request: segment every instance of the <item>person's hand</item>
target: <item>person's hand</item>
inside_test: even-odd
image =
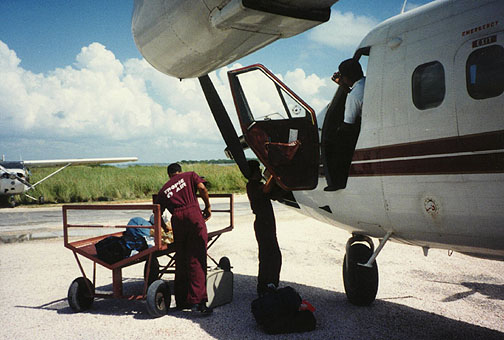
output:
[[[331,78],[331,80],[338,84],[346,93],[348,93],[350,92],[350,88],[346,81],[343,78],[343,77],[340,72],[335,72]]]
[[[339,86],[340,84],[340,83],[342,76],[341,78],[341,73],[339,72],[335,72],[331,78],[331,80],[338,84]]]
[[[211,215],[211,211],[210,207],[205,207],[205,208],[202,212],[203,217],[205,221],[208,221],[210,219]]]

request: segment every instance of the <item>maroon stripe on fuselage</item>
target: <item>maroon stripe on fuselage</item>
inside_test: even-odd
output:
[[[469,135],[444,138],[392,145],[362,149],[356,150],[353,157],[353,161],[384,159],[403,157],[421,156],[443,154],[466,152],[485,151],[504,149],[504,130],[493,132]]]
[[[379,162],[352,164],[350,171],[350,176],[354,177],[359,176],[389,176],[412,175],[456,174],[485,173],[504,173],[504,153],[495,153],[493,154],[486,154],[444,157],[429,158],[406,160],[400,160]]]
[[[504,149],[504,131],[494,132],[430,140],[356,150],[352,161],[362,161],[373,160],[373,162],[365,163],[352,163],[350,170],[350,176],[388,176],[411,175],[458,174],[483,173],[504,173],[504,152],[491,152]],[[468,152],[481,152],[488,151],[484,154],[464,155],[457,156],[453,154]],[[392,158],[417,157],[423,156],[417,159],[396,160]],[[424,156],[446,155],[434,157],[426,157]]]

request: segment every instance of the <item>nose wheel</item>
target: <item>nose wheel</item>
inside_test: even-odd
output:
[[[378,288],[378,267],[375,260],[369,267],[362,265],[366,264],[373,254],[373,244],[370,238],[359,236],[356,240],[355,236],[348,241],[346,254],[343,263],[343,278],[345,290],[348,299],[352,304],[362,306],[370,305],[375,299]],[[370,246],[363,243],[355,243],[358,241],[366,241]]]

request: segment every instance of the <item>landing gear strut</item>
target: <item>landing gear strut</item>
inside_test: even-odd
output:
[[[346,254],[343,263],[343,276],[345,291],[348,299],[352,304],[362,306],[370,305],[375,299],[378,287],[378,268],[375,260],[369,267],[362,265],[366,264],[373,254],[374,246],[372,241],[368,236],[356,235],[348,240],[346,250]],[[365,242],[370,245],[367,245],[359,242]]]

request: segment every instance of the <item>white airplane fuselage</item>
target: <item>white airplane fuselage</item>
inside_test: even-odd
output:
[[[504,88],[504,3],[500,1],[482,1],[463,0],[435,2],[385,21],[368,34],[361,43],[359,49],[369,49],[361,129],[346,189],[333,192],[324,192],[325,180],[320,180],[316,190],[293,193],[303,213],[352,232],[382,238],[388,231],[393,233],[391,239],[418,246],[447,249],[482,257],[504,259],[504,96],[502,92]],[[415,73],[430,67],[441,67],[444,71],[444,95],[426,94],[428,104],[414,102]],[[486,66],[485,56],[492,53],[499,59],[494,79],[473,79],[477,76],[482,77],[477,69]],[[319,207],[330,206],[331,213]]]
[[[327,181],[321,176],[314,190],[292,191],[302,213],[357,234],[380,238],[388,235],[393,240],[423,247],[448,249],[486,258],[504,259],[504,65],[504,2],[495,0],[439,0],[396,16],[375,27],[361,42],[355,56],[362,61],[367,57],[366,80],[361,128],[346,188],[332,192],[323,191]],[[136,44],[146,59],[161,72],[179,78],[200,77],[280,38],[296,34],[325,21],[322,12],[338,1],[272,0],[270,9],[252,8],[254,1],[194,0],[185,2],[156,0],[148,3],[136,0],[132,28]],[[312,6],[310,16],[299,17],[307,7]],[[287,18],[293,12],[298,18]]]

